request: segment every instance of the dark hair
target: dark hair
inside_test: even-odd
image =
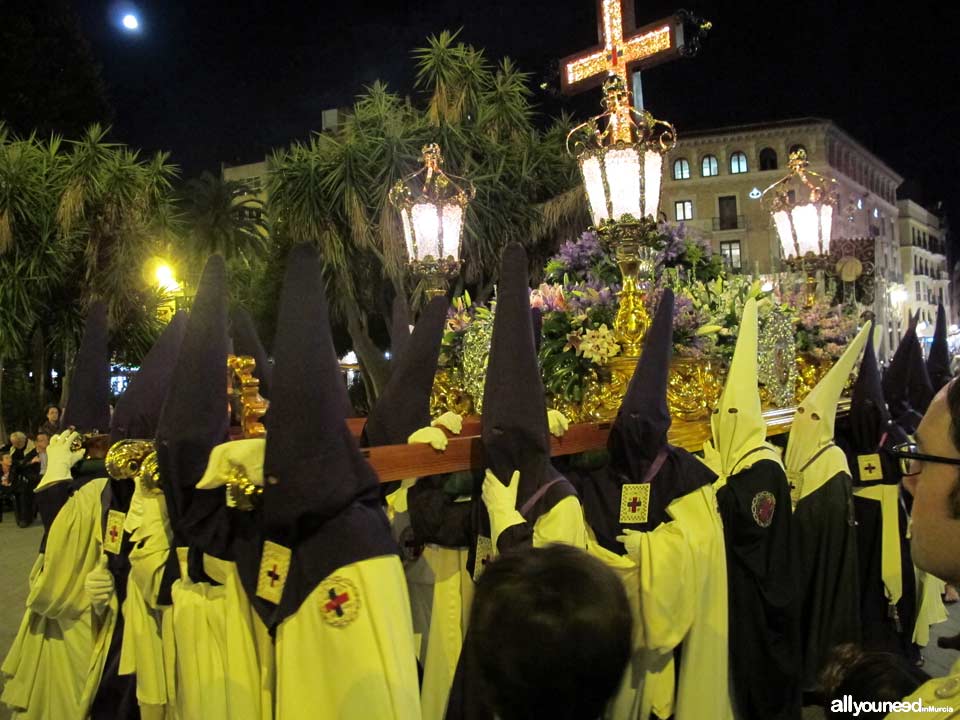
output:
[[[906,660],[903,656],[887,652],[865,651],[853,644],[842,644],[834,648],[821,675],[821,680],[827,696],[826,718],[848,717],[848,713],[835,713],[831,711],[830,700],[840,699],[849,694],[854,701],[893,702],[899,701],[915,692],[930,676]],[[886,712],[871,713],[862,711],[860,718],[885,718]]]
[[[40,437],[38,436],[44,435],[48,437],[48,440],[51,436],[51,433],[45,430],[41,429],[39,430],[38,430],[35,436],[35,441]]]
[[[525,549],[500,557],[489,565],[478,583],[470,623],[472,661],[478,666],[486,696],[500,720],[524,720],[547,717],[557,720],[595,720],[618,687],[632,648],[632,617],[624,589],[618,576],[600,561],[575,548],[562,544],[540,549]]]

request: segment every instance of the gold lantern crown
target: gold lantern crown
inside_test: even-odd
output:
[[[577,159],[586,189],[595,225],[602,231],[608,223],[635,222],[641,218],[657,218],[662,178],[663,157],[676,145],[676,130],[670,123],[656,119],[646,110],[638,110],[630,105],[630,94],[621,76],[612,74],[604,84],[603,113],[573,128],[567,138],[567,151]]]
[[[833,212],[840,202],[835,179],[824,176],[809,169],[806,152],[802,148],[790,154],[788,164],[790,174],[779,180],[763,191],[763,198],[774,220],[785,258],[793,254],[800,258],[808,254],[820,255],[829,250],[832,228]]]
[[[422,147],[423,168],[394,184],[389,195],[390,202],[397,208],[401,215],[409,262],[415,274],[449,276],[458,272],[460,261],[459,255],[466,208],[475,195],[475,188],[469,180],[445,173],[442,168],[444,161],[439,144],[431,143]]]

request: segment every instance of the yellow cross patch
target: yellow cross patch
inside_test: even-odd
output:
[[[637,484],[626,484],[622,486],[619,522],[627,524],[646,523],[648,518],[650,486],[647,482]]]
[[[115,510],[108,510],[107,521],[105,533],[103,541],[103,547],[105,551],[114,554],[119,554],[123,535],[123,528],[126,516],[125,513]]]
[[[274,604],[279,604],[288,574],[291,560],[291,550],[284,546],[265,540],[258,578],[256,595]]]
[[[883,473],[882,466],[879,454],[875,453],[873,454],[858,455],[859,478],[861,482],[878,481],[883,479]]]

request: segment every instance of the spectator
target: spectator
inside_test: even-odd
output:
[[[849,711],[837,709],[833,704],[849,695],[852,700],[863,702],[898,701],[914,692],[925,682],[930,679],[928,675],[901,656],[893,653],[865,651],[852,644],[845,644],[835,647],[821,677],[821,681],[827,695],[826,715],[828,719],[849,717]],[[858,717],[866,719],[873,718],[882,719],[888,714],[883,709],[875,712],[861,712]]]
[[[582,551],[565,545],[554,545],[539,549],[528,549],[504,555],[489,565],[478,584],[470,620],[473,660],[478,668],[486,697],[499,720],[514,720],[549,717],[555,720],[592,720],[599,717],[619,685],[632,648],[632,619],[623,585],[612,569]]]
[[[48,437],[59,433],[60,413],[60,409],[55,405],[51,404],[46,407],[44,412],[45,418],[44,422],[38,427],[38,433],[46,433]]]
[[[4,452],[0,457],[0,522],[2,522],[3,512],[8,503],[12,503],[14,475],[12,458],[9,452]]]
[[[27,438],[26,434],[20,431],[16,431],[10,434],[10,450],[14,467],[18,469],[31,461],[35,455],[35,448],[34,443]]]
[[[31,461],[31,463],[37,465],[36,472],[38,479],[41,478],[46,471],[47,463],[47,447],[49,446],[51,434],[43,430],[37,432],[35,443],[36,455]]]
[[[33,492],[39,481],[39,460],[36,447],[33,442],[29,440],[23,432],[17,431],[10,434],[10,438],[12,447],[11,454],[14,477],[13,487],[16,510],[16,519],[19,527],[27,527],[32,523],[36,512]]]

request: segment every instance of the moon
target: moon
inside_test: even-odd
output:
[[[139,29],[139,21],[136,15],[129,13],[124,15],[122,19],[122,24],[124,28],[130,31],[134,31]]]

